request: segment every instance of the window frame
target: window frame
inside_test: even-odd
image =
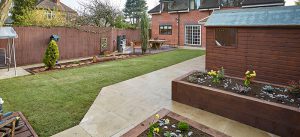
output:
[[[184,41],[185,39],[184,43],[185,45],[196,46],[202,46],[202,25],[185,25],[185,29],[184,27],[185,31],[184,29],[185,33],[184,34],[185,38]],[[199,41],[198,39],[199,44],[195,44],[193,43],[198,40],[194,39],[193,39],[194,37],[194,33],[195,35],[194,31],[194,27],[198,27],[200,28],[199,33]],[[188,38],[187,33],[187,29],[188,27],[192,27],[191,31],[192,31],[190,35],[191,35],[191,39],[192,45],[191,43],[187,43],[188,39],[187,41]]]
[[[49,20],[51,20],[55,18],[55,12],[51,10],[46,10],[46,18]],[[50,18],[49,19],[49,17],[50,17]]]
[[[238,46],[238,28],[229,28],[222,27],[218,28],[215,28],[214,31],[214,42],[215,46],[225,48],[237,48]],[[220,29],[234,29],[235,31],[235,44],[231,44],[227,45],[224,46],[224,45],[219,46],[217,43],[217,30]]]
[[[159,35],[172,35],[173,33],[173,26],[171,25],[159,25]],[[162,33],[162,30],[168,31],[166,32],[168,33]],[[162,26],[164,28],[162,29],[161,28]],[[166,29],[164,29],[166,27],[168,28]],[[168,29],[170,27],[172,28],[170,29]],[[171,32],[168,32],[169,30]]]

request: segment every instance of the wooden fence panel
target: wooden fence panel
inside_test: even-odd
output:
[[[58,43],[60,52],[60,60],[88,57],[94,56],[100,54],[101,51],[103,51],[100,46],[101,38],[107,38],[108,47],[104,50],[115,51],[117,44],[116,40],[118,35],[126,35],[127,41],[136,41],[140,40],[140,30],[124,30],[120,29],[106,28],[87,26],[84,26],[79,28],[53,27],[49,28],[39,27],[14,27],[14,28],[18,35],[18,39],[15,39],[16,49],[16,58],[18,66],[23,65],[29,65],[38,63],[42,63],[45,51],[47,47],[50,40],[50,36],[53,34],[59,35],[60,39]],[[7,40],[0,40],[0,48],[5,48],[7,44]]]

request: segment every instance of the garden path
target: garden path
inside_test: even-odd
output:
[[[171,81],[176,78],[193,70],[205,70],[205,56],[201,57],[195,58],[157,71],[144,75],[119,83],[103,88],[93,104],[79,125],[53,136],[56,137],[106,137],[113,136],[117,137],[123,134],[135,126],[161,109],[165,108],[207,126],[232,136],[241,137],[239,136],[248,137],[269,137],[273,135],[252,127],[240,123],[214,114],[178,103],[171,100]]]

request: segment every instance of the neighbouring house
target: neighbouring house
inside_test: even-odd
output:
[[[55,23],[54,26],[60,26],[57,24],[67,23],[71,23],[77,19],[75,18],[79,15],[78,14],[76,11],[59,1],[61,0],[38,0],[34,14],[35,18],[32,20],[36,20],[34,24],[38,25],[50,23],[52,21],[56,22]],[[12,26],[14,22],[11,15],[7,17],[4,23],[5,26]]]
[[[164,39],[168,41],[167,44],[171,45],[190,46],[197,46],[206,47],[206,28],[203,26],[213,11],[230,9],[237,8],[247,8],[277,6],[284,6],[285,3],[284,0],[160,0],[160,4],[155,7],[149,11],[149,14],[152,15],[151,30],[152,34],[152,39]]]
[[[71,21],[75,20],[78,15],[76,11],[59,1],[61,0],[39,0],[36,6],[37,9],[39,10],[43,10],[45,13],[46,18],[50,20],[54,18],[57,13],[58,12],[63,13],[67,21]]]
[[[257,71],[257,76],[256,80],[265,81],[285,85],[290,81],[299,81],[300,79],[300,6],[281,6],[279,7],[271,7],[257,8],[239,9],[215,11],[210,17],[206,23],[206,40],[207,44],[206,51],[206,69],[209,70],[213,69],[215,70],[224,67],[227,75],[239,77],[244,77],[244,72],[251,69]]]

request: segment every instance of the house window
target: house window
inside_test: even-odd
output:
[[[199,8],[201,4],[201,0],[190,0],[190,8],[191,10],[198,9]]]
[[[237,44],[237,29],[235,28],[219,28],[215,29],[215,41],[217,46],[236,46]]]
[[[174,2],[172,1],[166,1],[162,3],[162,11],[168,11],[172,9],[173,7]]]
[[[46,15],[47,19],[51,20],[52,19],[56,16],[55,15],[54,11],[48,10],[46,10]]]
[[[172,25],[160,25],[159,30],[160,35],[172,35]]]
[[[242,2],[244,1],[242,0],[221,0],[221,6],[224,7],[240,7]]]
[[[201,25],[186,25],[185,28],[185,45],[198,46],[202,45],[201,44]]]

